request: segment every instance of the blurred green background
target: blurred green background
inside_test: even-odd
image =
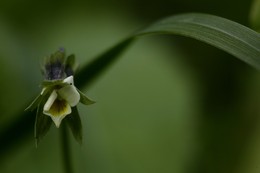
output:
[[[76,172],[103,173],[252,173],[260,173],[260,144],[259,111],[260,97],[259,93],[260,79],[259,72],[228,54],[198,41],[178,36],[153,36],[140,40],[130,47],[117,62],[90,86],[82,91],[98,103],[87,107],[80,105],[79,110],[84,128],[83,145],[78,145],[71,136],[73,167]],[[42,80],[39,65],[40,59],[54,52],[60,47],[65,47],[67,54],[74,53],[81,67],[89,62],[95,57],[136,30],[154,21],[166,16],[186,12],[200,12],[213,14],[233,20],[249,27],[248,19],[251,1],[247,0],[161,0],[123,1],[115,0],[101,1],[66,1],[0,0],[0,78],[1,82],[0,89],[1,94],[0,101],[0,130],[2,131],[11,124],[40,90],[39,85]],[[26,173],[31,172],[46,173],[63,173],[62,167],[59,131],[54,125],[36,150],[32,130],[30,138],[26,138],[5,154],[0,157],[0,173]],[[34,126],[29,123],[23,126]]]

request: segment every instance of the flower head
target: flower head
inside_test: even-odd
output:
[[[42,90],[40,94],[32,103],[26,110],[33,110],[37,107],[37,114],[35,126],[35,136],[37,140],[45,135],[50,126],[51,121],[48,120],[51,119],[57,127],[58,128],[64,119],[68,116],[71,116],[68,119],[68,123],[72,130],[73,134],[76,139],[81,139],[81,128],[81,124],[76,105],[80,102],[86,105],[93,104],[95,102],[86,97],[83,93],[74,86],[74,75],[76,67],[75,59],[74,55],[70,55],[66,59],[64,50],[61,49],[56,52],[50,56],[45,58],[44,63],[42,67],[42,72],[44,77],[44,81],[42,83]]]

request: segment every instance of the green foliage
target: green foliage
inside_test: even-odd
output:
[[[255,68],[260,69],[260,34],[244,26],[232,21],[219,17],[211,15],[205,14],[200,14],[192,13],[190,14],[186,14],[178,15],[166,18],[154,23],[134,34],[130,37],[126,39],[110,49],[100,56],[98,57],[81,69],[81,71],[77,74],[76,79],[77,85],[81,86],[85,86],[89,84],[92,80],[96,79],[110,64],[116,60],[119,56],[134,40],[144,36],[151,35],[160,34],[158,35],[167,34],[165,35],[172,34],[181,35],[186,37],[190,37],[207,43],[211,45],[221,49],[230,54],[231,54]]]
[[[235,22],[226,19],[211,15],[205,14],[196,14],[192,13],[190,14],[186,14],[173,16],[159,21],[151,25],[137,33],[137,36],[141,36],[149,34],[174,34],[181,35],[197,39],[204,42],[221,49],[228,53],[233,55],[241,60],[258,69],[260,69],[260,34],[259,34],[248,28]]]
[[[124,40],[110,49],[105,52],[93,60],[88,64],[83,67],[78,73],[75,77],[76,86],[80,87],[78,88],[83,88],[83,87],[88,85],[96,79],[115,61],[116,61],[123,52],[134,40],[134,38],[130,38],[125,40]]]

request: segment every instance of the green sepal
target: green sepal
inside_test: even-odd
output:
[[[90,99],[83,93],[78,89],[76,90],[79,92],[80,96],[80,102],[83,104],[88,105],[96,103],[97,102],[93,101]]]
[[[50,117],[44,114],[43,113],[43,107],[40,103],[40,105],[38,105],[36,116],[35,125],[35,137],[36,147],[37,147],[41,139],[46,135],[50,128],[52,124],[52,121]]]
[[[74,75],[78,65],[76,61],[75,56],[76,55],[72,54],[68,56],[65,63],[65,71],[67,75],[67,76]]]
[[[43,98],[43,94],[42,96],[41,94],[37,96],[33,101],[25,110],[26,111],[32,111],[37,108],[37,107],[41,102]]]
[[[51,55],[49,60],[51,64],[57,62],[57,61],[63,63],[64,63],[65,55],[65,54],[64,50],[59,50],[57,51],[53,54]]]
[[[25,110],[26,111],[32,111],[38,107],[36,106],[39,106],[44,98],[46,98],[46,95],[49,95],[53,88],[51,87],[46,87],[44,88],[46,89],[42,90],[42,93],[36,97],[33,101]]]
[[[65,62],[66,66],[68,66],[72,67],[73,71],[75,69],[73,67],[77,65],[76,62],[75,56],[76,55],[72,54],[68,56],[66,60],[66,64]]]
[[[64,83],[63,80],[44,80],[41,85],[42,85],[43,88],[60,87],[63,87],[70,84],[66,83]]]
[[[69,126],[74,137],[76,141],[80,144],[82,144],[82,126],[80,117],[76,106],[74,107],[72,107],[72,113],[68,115],[67,116],[64,120],[65,120],[65,121],[68,125]]]

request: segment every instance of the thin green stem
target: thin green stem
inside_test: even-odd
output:
[[[70,147],[68,133],[67,127],[66,125],[68,124],[64,123],[61,126],[61,143],[62,153],[62,157],[63,163],[64,173],[73,173],[72,168],[72,160],[70,154]]]

